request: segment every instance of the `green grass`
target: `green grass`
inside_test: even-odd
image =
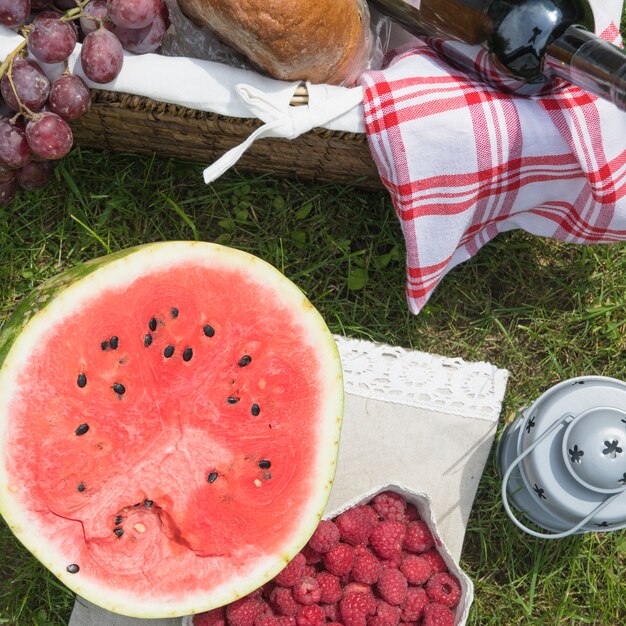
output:
[[[109,156],[77,150],[57,170],[57,177],[45,191],[21,196],[0,211],[0,321],[6,317],[25,294],[40,281],[77,262],[139,243],[172,239],[199,239],[216,241],[252,252],[272,263],[303,288],[330,325],[331,331],[470,360],[486,360],[511,371],[502,419],[558,381],[582,374],[601,374],[626,379],[626,244],[590,247],[561,244],[515,232],[500,236],[473,259],[450,272],[420,316],[408,314],[404,291],[404,251],[399,226],[386,193],[363,192],[341,185],[318,185],[230,174],[208,187],[201,182],[200,166],[125,155]],[[615,625],[626,623],[626,533],[589,534],[553,542],[534,539],[517,530],[507,519],[500,504],[498,475],[491,457],[481,482],[469,524],[461,564],[474,581],[477,592],[469,623],[476,625],[527,624],[592,624]],[[58,626],[67,623],[73,597],[16,543],[4,524],[0,530],[0,624]]]

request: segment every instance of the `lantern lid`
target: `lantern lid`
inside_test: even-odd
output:
[[[613,493],[626,490],[626,410],[613,407],[599,406],[580,413],[568,426],[563,436],[562,449],[564,462],[571,475],[585,487],[603,493]]]
[[[618,482],[626,471],[626,467],[617,473],[626,453],[626,424],[620,421],[626,418],[626,382],[599,376],[585,376],[560,382],[545,392],[523,412],[524,419],[517,432],[517,454],[531,450],[521,461],[519,467],[522,482],[540,509],[562,521],[562,527],[572,527],[613,494],[620,496],[605,508],[585,526],[585,530],[600,528],[612,529],[626,525],[626,486]],[[571,462],[570,448],[573,452],[583,451],[582,463]],[[604,457],[596,460],[602,470],[587,462],[594,454]],[[615,451],[603,455],[602,450],[607,449]],[[597,450],[593,442],[600,437]],[[609,446],[603,446],[604,441],[609,441]]]

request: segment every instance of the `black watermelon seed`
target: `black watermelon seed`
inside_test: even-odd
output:
[[[260,413],[260,406],[256,403],[251,406],[251,414],[254,416],[258,416]]]
[[[101,348],[103,351],[107,351],[109,348],[109,342],[105,340],[101,342]]]
[[[153,339],[151,334],[146,334],[144,337],[144,347],[149,347],[152,343]]]
[[[80,372],[77,378],[77,384],[80,388],[84,388],[85,387],[87,383],[87,379],[85,374]]]
[[[271,462],[268,460],[262,460],[258,462],[258,466],[262,469],[270,469],[271,465]]]
[[[78,484],[77,489],[80,492],[84,492],[86,488],[84,484],[82,482]]]
[[[124,532],[123,528],[117,527],[119,528],[115,528],[113,532],[118,538],[122,536],[124,533]]]
[[[145,504],[146,508],[151,508],[153,505],[153,501],[149,500],[150,499],[145,499],[144,502],[144,506]]]
[[[90,426],[86,423],[82,423],[84,424],[79,425],[75,431],[75,434],[78,436],[82,435],[88,432]]]
[[[215,482],[215,481],[218,477],[218,473],[216,472],[211,472],[208,476],[208,482],[211,483]]]
[[[114,383],[113,387],[112,387],[115,393],[119,395],[123,395],[124,394],[126,390],[123,384],[119,383]]]
[[[238,363],[239,367],[244,367],[248,365],[249,365],[252,359],[249,355],[244,355],[239,361]]]
[[[156,330],[157,326],[157,319],[153,317],[154,318],[151,318],[148,325],[150,330],[153,332]]]
[[[212,337],[215,335],[215,331],[213,327],[207,324],[203,326],[203,330],[204,334],[208,337]]]
[[[171,314],[172,318],[176,319],[178,317],[179,313],[179,312],[178,308],[174,307],[172,307],[171,310]]]
[[[193,355],[193,351],[191,347],[188,347],[184,350],[183,355],[183,360],[187,362],[190,361]]]
[[[116,516],[115,519],[115,525],[119,525],[122,524],[123,519],[122,516]]]
[[[80,567],[76,564],[69,564],[66,569],[69,573],[73,574],[77,573],[80,569]]]
[[[230,396],[227,398],[227,402],[230,404],[236,404],[238,401],[239,403],[240,398],[232,396]]]
[[[173,355],[174,351],[174,346],[172,345],[168,345],[164,350],[164,354],[165,358],[169,358]]]
[[[118,348],[119,344],[119,338],[116,336],[112,336],[109,341],[109,342],[111,349],[115,350]]]

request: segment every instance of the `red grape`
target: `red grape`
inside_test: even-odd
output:
[[[30,0],[0,0],[0,24],[12,27],[20,26],[26,23],[31,10],[31,5]]]
[[[6,119],[0,121],[0,162],[11,168],[19,168],[23,166],[31,160],[32,156],[26,136],[25,131],[8,120]]]
[[[15,179],[18,170],[11,168],[4,164],[0,162],[0,183],[4,183]]]
[[[89,111],[91,104],[91,99],[88,87],[80,77],[72,74],[64,74],[52,83],[48,103],[51,111],[55,113],[65,120],[73,120],[77,119]]]
[[[17,186],[17,181],[15,179],[8,181],[4,182],[0,182],[0,205],[7,204],[11,201],[14,196],[16,192]]]
[[[54,163],[48,160],[42,161],[34,161],[34,160],[18,170],[16,179],[19,187],[27,192],[44,186],[50,178],[54,169]]]
[[[107,83],[115,79],[121,70],[123,62],[123,48],[118,38],[105,28],[101,28],[88,34],[83,41],[80,57],[83,70],[86,76],[95,83]]]
[[[33,16],[33,24],[39,20],[45,18],[61,19],[62,14],[54,10],[50,9],[46,9],[41,11]]]
[[[37,115],[26,125],[26,137],[31,150],[33,154],[43,159],[59,159],[68,154],[71,149],[73,142],[73,137],[72,132],[68,124],[60,117],[54,113],[46,112]]]
[[[48,8],[50,4],[50,0],[31,0],[31,10],[35,11],[36,10],[44,9]]]
[[[142,54],[155,52],[161,44],[166,31],[168,27],[166,20],[160,13],[149,26],[139,29],[129,29],[118,27],[113,28],[113,32],[119,39],[122,44],[123,48],[137,54]]]
[[[77,36],[73,26],[69,23],[59,19],[47,17],[36,20],[28,36],[28,48],[32,55],[44,63],[56,63],[64,61],[68,58],[74,49],[77,41]]]
[[[161,6],[161,0],[108,0],[107,5],[108,13],[113,22],[118,26],[124,28],[143,28],[149,25],[159,13]]]
[[[80,17],[80,25],[83,32],[86,35],[95,30],[99,27],[98,20],[92,18],[98,18],[102,21],[102,25],[109,30],[112,30],[114,25],[108,17],[106,0],[90,0],[84,7],[83,12],[90,17]]]
[[[48,79],[39,65],[30,59],[18,58],[13,63],[10,71],[13,87],[9,78],[9,73],[5,74],[0,82],[0,91],[7,105],[15,111],[20,111],[20,103],[32,111],[38,111],[43,107],[48,97],[50,86]]]

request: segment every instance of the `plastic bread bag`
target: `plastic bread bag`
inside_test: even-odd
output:
[[[291,4],[295,0],[284,0],[283,5],[278,1],[272,28],[277,29],[281,46],[273,44],[277,39],[277,31],[270,32],[263,23],[260,10],[246,12],[237,8],[237,1],[201,0],[166,0],[170,14],[171,25],[161,48],[161,54],[172,56],[183,56],[222,63],[232,67],[258,71],[280,80],[298,80],[346,86],[354,85],[362,73],[369,69],[377,69],[381,66],[389,31],[389,25],[386,19],[371,15],[366,0],[344,0],[353,11],[352,27],[348,28],[343,15],[336,16],[337,27],[343,32],[348,31],[349,41],[339,41],[333,36],[324,33],[319,25],[321,9],[305,0],[300,0],[301,8]],[[332,15],[323,21],[332,29]]]
[[[166,56],[195,58],[224,64],[233,67],[244,69],[252,69],[250,63],[246,61],[245,57],[223,42],[219,40],[213,31],[207,27],[198,27],[184,15],[178,5],[177,0],[165,0],[169,10],[170,26],[164,37],[159,53]]]

